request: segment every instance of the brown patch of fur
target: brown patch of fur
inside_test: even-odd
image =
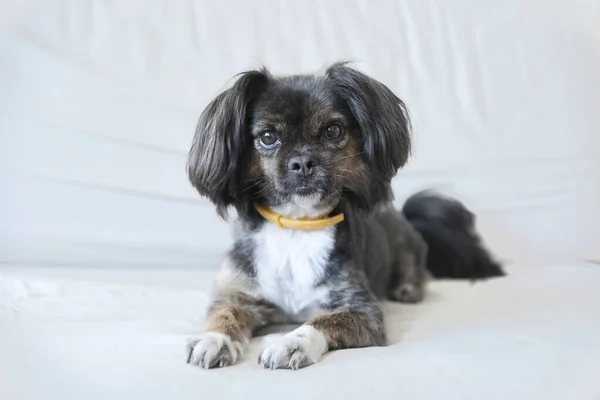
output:
[[[262,131],[266,129],[274,129],[277,133],[285,132],[289,129],[285,118],[280,115],[276,114],[268,114],[261,119],[262,120],[257,121],[253,127],[253,132],[256,137]]]
[[[345,310],[319,316],[308,321],[307,324],[321,331],[325,336],[330,350],[348,348],[385,345],[385,339],[382,318],[371,316],[364,312],[351,310]]]
[[[267,315],[272,312],[272,308],[244,293],[230,293],[214,301],[208,311],[205,323],[205,327],[206,331],[218,332],[227,335],[234,341],[243,342],[250,337],[254,329],[265,324],[267,320]]]
[[[213,306],[206,320],[205,327],[207,331],[219,332],[228,336],[233,340],[242,343],[245,336],[244,333],[247,329],[248,322],[245,314],[242,309],[233,304],[220,303]]]
[[[256,151],[252,151],[249,163],[248,176],[248,182],[252,188],[254,184],[256,186],[259,180],[263,179],[263,174],[261,164],[260,155]]]
[[[346,125],[346,117],[342,114],[338,112],[332,110],[328,108],[318,108],[308,115],[305,119],[304,123],[306,131],[312,136],[316,136],[322,133],[322,129],[332,122],[339,121],[343,122],[344,125]]]
[[[361,187],[367,183],[369,178],[368,170],[362,155],[362,141],[354,135],[349,135],[347,144],[341,153],[335,157],[338,161],[337,173],[344,177],[343,186],[352,189],[356,188],[356,191],[360,191]]]

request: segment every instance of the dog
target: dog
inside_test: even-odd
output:
[[[220,216],[227,220],[231,209],[235,209],[234,243],[222,263],[205,321],[205,333],[188,343],[187,362],[205,368],[224,367],[238,362],[255,330],[273,323],[302,323],[300,327],[283,335],[267,337],[257,362],[267,369],[299,369],[315,363],[329,350],[386,345],[384,318],[380,303],[383,299],[415,304],[423,299],[429,273],[435,277],[480,279],[503,275],[500,264],[493,260],[476,231],[474,214],[458,201],[426,190],[409,198],[401,211],[394,209],[391,181],[410,156],[411,126],[406,106],[387,86],[340,61],[328,67],[323,75],[273,76],[266,68],[240,73],[231,87],[217,96],[201,113],[187,163],[189,179],[200,195],[210,199]]]

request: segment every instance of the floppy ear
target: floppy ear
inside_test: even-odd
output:
[[[332,65],[326,71],[326,76],[332,83],[342,98],[346,101],[358,124],[363,136],[364,150],[368,159],[374,178],[378,178],[383,182],[389,182],[406,162],[410,153],[411,142],[410,133],[410,122],[407,110],[403,102],[386,86],[380,82],[347,66],[345,62],[340,62]]]
[[[250,71],[242,73],[232,87],[218,95],[204,110],[199,119],[191,148],[189,154],[187,165],[189,180],[201,195],[206,197],[217,206],[217,211],[221,217],[226,218],[228,206],[235,205],[239,199],[236,195],[248,154],[244,150],[250,142],[249,127],[249,110],[252,100],[270,78],[267,69],[259,71]]]

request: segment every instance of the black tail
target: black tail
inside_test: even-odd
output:
[[[427,266],[430,272],[437,278],[459,278],[476,280],[506,275],[500,265],[485,248],[483,242],[475,228],[475,215],[457,200],[445,197],[430,191],[422,191],[410,197],[403,206],[402,212],[412,225],[421,235],[428,245]]]

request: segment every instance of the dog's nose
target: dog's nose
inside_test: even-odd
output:
[[[288,162],[288,167],[289,171],[302,176],[307,177],[312,174],[316,165],[314,160],[310,156],[305,155],[301,156],[295,156],[290,158]]]

